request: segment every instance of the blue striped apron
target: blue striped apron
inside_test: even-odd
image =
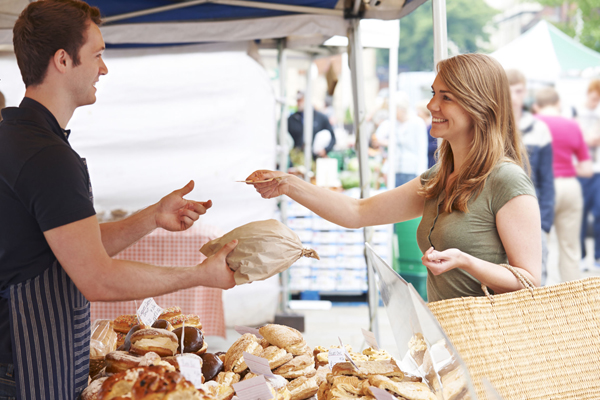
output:
[[[76,400],[88,383],[90,330],[90,305],[57,261],[52,266],[36,277],[22,283],[9,287],[9,302],[13,359],[18,400],[38,399],[57,400],[69,399]]]

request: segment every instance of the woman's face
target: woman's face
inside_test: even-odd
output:
[[[432,119],[431,136],[447,140],[451,143],[460,140],[467,140],[467,144],[471,142],[473,135],[473,122],[471,118],[463,108],[459,105],[454,96],[448,89],[445,83],[438,75],[435,79],[432,87],[433,93],[432,98],[427,107],[431,113]]]

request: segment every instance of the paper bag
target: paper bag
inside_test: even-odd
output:
[[[199,251],[208,257],[216,253],[225,245],[235,239],[239,240],[237,246],[227,257],[227,262],[230,268],[235,271],[234,277],[237,285],[258,280],[263,280],[287,269],[302,256],[320,259],[314,250],[304,248],[298,236],[289,228],[277,220],[269,220],[252,222],[237,228],[224,235],[205,244]]]

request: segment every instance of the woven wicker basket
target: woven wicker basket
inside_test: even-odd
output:
[[[429,307],[436,317],[469,368],[479,399],[487,398],[480,378],[487,377],[505,400],[528,399],[600,399],[600,278],[590,278],[547,287],[526,289],[490,297],[460,298],[429,303]]]

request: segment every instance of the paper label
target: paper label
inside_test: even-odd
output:
[[[346,361],[346,358],[343,349],[330,349],[328,352],[328,356],[329,368],[332,369],[335,364]]]
[[[202,370],[199,358],[193,357],[189,357],[184,355],[177,357],[177,361],[181,374],[197,388],[200,388],[202,384]]]
[[[248,380],[241,381],[232,385],[237,395],[240,400],[268,400],[273,398],[273,395],[266,381],[264,376],[260,375],[259,376],[252,378]]]
[[[397,400],[392,394],[386,391],[386,390],[371,386],[369,389],[373,394],[377,400]]]
[[[238,325],[234,326],[235,331],[242,335],[246,333],[250,333],[254,335],[258,338],[260,339],[264,338],[260,334],[258,329],[248,327],[244,326],[236,326]]]
[[[368,345],[375,350],[379,350],[376,337],[373,333],[362,328],[361,329],[364,337]]]
[[[137,309],[137,314],[139,321],[145,325],[150,326],[156,321],[163,311],[161,307],[157,305],[153,298],[147,298],[142,302],[141,306]]]
[[[359,369],[352,359],[349,353],[343,344],[341,338],[338,337],[340,344],[341,347],[347,360],[347,361],[351,362],[351,363],[358,372]]]
[[[251,372],[260,375],[264,375],[269,377],[273,377],[275,376],[272,372],[270,368],[268,360],[264,358],[250,354],[252,353],[244,352],[243,353],[244,360]]]

